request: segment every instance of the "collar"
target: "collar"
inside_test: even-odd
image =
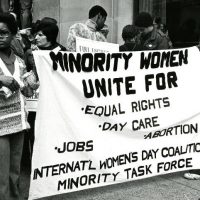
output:
[[[5,63],[8,65],[14,64],[16,57],[12,49],[11,48],[11,53],[9,57],[8,57],[4,54],[1,52],[0,53],[0,57],[4,62]]]
[[[92,21],[94,20],[88,19],[86,22],[87,27],[92,31],[95,32],[97,30],[97,26],[96,22]]]
[[[41,50],[52,50],[58,46],[56,44],[52,44],[54,45],[51,45],[47,47],[38,47],[40,51]]]

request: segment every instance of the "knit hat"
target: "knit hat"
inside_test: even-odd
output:
[[[153,25],[153,21],[152,17],[149,13],[145,12],[142,12],[136,17],[135,24],[138,28],[139,27],[145,27],[145,28]]]

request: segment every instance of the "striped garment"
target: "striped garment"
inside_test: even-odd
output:
[[[16,92],[13,95],[8,98],[7,98],[2,95],[0,95],[0,136],[16,133],[26,129],[30,127],[27,121],[27,114],[25,108],[25,99],[20,90]],[[0,60],[0,75],[13,76],[17,81],[22,83],[23,85],[22,77],[26,72],[26,67],[24,63],[20,58],[16,56],[15,63],[14,62],[15,67],[15,71],[13,75],[7,70],[7,68],[2,60],[1,58]]]

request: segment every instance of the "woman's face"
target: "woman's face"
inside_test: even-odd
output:
[[[14,36],[13,35],[10,31],[8,27],[5,23],[1,22],[0,23],[0,50],[6,49],[10,47],[11,42]]]
[[[51,44],[52,43],[48,41],[46,36],[41,32],[43,31],[39,31],[39,33],[38,31],[35,37],[36,43],[36,45],[39,47],[49,47]]]

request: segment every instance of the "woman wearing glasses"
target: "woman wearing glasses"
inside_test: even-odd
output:
[[[9,14],[4,13],[0,13],[0,200],[19,200],[19,182],[20,166],[22,151],[24,135],[24,131],[29,127],[26,116],[25,107],[25,101],[24,96],[32,96],[32,89],[23,81],[23,76],[26,72],[26,67],[23,62],[19,57],[15,55],[11,49],[11,42],[17,32],[17,25],[13,16]]]

